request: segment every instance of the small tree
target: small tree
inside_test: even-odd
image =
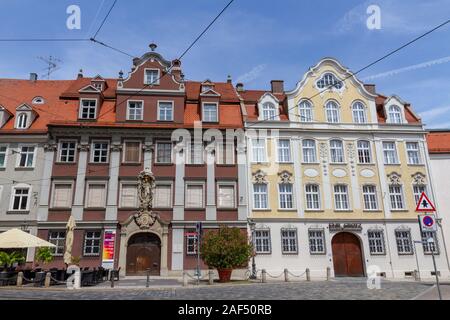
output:
[[[4,268],[9,268],[13,266],[16,263],[20,263],[25,261],[25,259],[24,255],[20,252],[15,251],[11,253],[4,252],[0,252],[0,265],[6,267]]]
[[[44,265],[49,263],[52,262],[54,257],[51,249],[47,247],[42,247],[38,249],[36,253],[36,259],[38,262],[42,262]]]
[[[221,226],[217,232],[212,231],[205,234],[202,240],[201,247],[201,256],[205,263],[210,267],[218,269],[219,275],[222,281],[229,281],[232,269],[243,267],[247,265],[252,255],[252,247],[249,243],[247,235],[242,233],[240,229],[234,227],[232,228],[224,226]],[[225,279],[222,279],[222,271],[226,271],[229,273],[224,275]]]

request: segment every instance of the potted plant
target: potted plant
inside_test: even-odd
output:
[[[14,264],[24,262],[25,258],[23,254],[19,252],[15,251],[10,253],[4,252],[0,252],[0,265],[3,266],[6,270],[4,271],[8,271],[8,269],[12,268]]]
[[[242,233],[240,229],[221,226],[218,231],[211,231],[205,234],[201,243],[201,256],[204,262],[210,267],[218,269],[219,279],[220,282],[230,282],[232,271],[236,268],[245,267],[248,263],[252,254],[252,247],[248,240],[248,237],[246,233]]]
[[[52,262],[54,257],[51,249],[47,247],[42,247],[37,250],[35,257],[37,262],[42,262],[44,265],[49,263]]]

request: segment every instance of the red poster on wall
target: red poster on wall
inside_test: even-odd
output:
[[[108,269],[113,269],[114,267],[115,246],[116,230],[111,229],[107,229],[104,233],[103,244],[102,265],[103,268]]]

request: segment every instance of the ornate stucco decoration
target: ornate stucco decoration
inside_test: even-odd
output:
[[[388,175],[389,184],[396,185],[400,185],[401,183],[401,175],[395,172],[393,172]]]
[[[90,147],[90,145],[88,144],[79,144],[78,146],[78,150],[81,151],[87,151],[85,152],[89,151]]]
[[[151,171],[147,168],[139,174],[138,179],[138,186],[139,208],[139,212],[134,215],[135,221],[138,226],[142,229],[148,229],[153,226],[156,221],[157,217],[156,213],[152,211],[153,195],[153,191],[155,187],[155,179]]]
[[[423,173],[417,172],[411,176],[413,179],[413,184],[418,185],[426,185],[426,177]]]
[[[267,179],[267,175],[264,171],[260,170],[259,170],[254,173],[253,174],[253,181],[254,183],[258,183],[267,184],[268,183]]]
[[[347,152],[350,164],[352,177],[356,175],[355,156],[355,148],[354,143],[348,143],[347,146]]]
[[[122,149],[122,145],[120,144],[111,144],[111,148],[110,146],[111,151],[116,152],[120,152]]]
[[[142,150],[145,152],[153,152],[154,150],[154,145],[150,143],[146,143],[142,145]]]
[[[287,183],[285,184],[291,183],[292,174],[289,172],[285,170],[279,173],[278,174],[281,183]]]
[[[322,163],[322,167],[324,176],[327,176],[328,174],[328,168],[327,164],[328,158],[328,148],[326,143],[325,142],[321,142],[320,144],[319,142],[319,155]]]
[[[44,150],[47,151],[51,152],[52,151],[57,151],[57,144],[53,143],[49,143],[44,145]]]

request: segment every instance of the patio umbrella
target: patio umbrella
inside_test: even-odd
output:
[[[43,247],[55,247],[55,245],[40,238],[18,229],[11,229],[7,231],[0,234],[0,248],[4,249],[13,248],[22,248]]]
[[[68,265],[72,264],[72,251],[74,236],[74,229],[76,226],[75,220],[72,215],[71,215],[67,223],[66,228],[66,237],[65,248],[64,259],[64,263]]]

